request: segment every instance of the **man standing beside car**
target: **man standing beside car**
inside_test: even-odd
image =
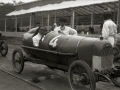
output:
[[[66,35],[77,35],[77,31],[74,29],[65,25],[66,23],[66,19],[62,18],[60,20],[60,26],[55,28],[54,31],[58,32],[59,33]]]
[[[106,10],[104,12],[103,19],[104,17],[104,22],[102,30],[102,37],[110,42],[113,47],[114,47],[117,40],[116,36],[117,34],[117,26],[112,20],[112,13],[110,9]]]

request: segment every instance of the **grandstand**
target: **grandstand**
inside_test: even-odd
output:
[[[100,25],[101,25],[103,21],[102,14],[103,16],[103,11],[108,8],[112,8],[111,9],[113,13],[113,18],[114,22],[118,25],[118,21],[119,17],[118,7],[119,6],[118,1],[119,0],[48,0],[40,0],[42,1],[37,1],[23,4],[16,6],[16,10],[15,10],[12,12],[7,14],[7,16],[14,16],[16,17],[6,20],[4,20],[5,26],[4,25],[5,29],[6,35],[8,31],[10,33],[13,32],[22,32],[27,31],[31,28],[34,27],[35,23],[39,23],[38,22],[47,27],[48,31],[54,23],[55,21],[59,26],[59,18],[64,17],[68,20],[67,25],[68,25],[74,28],[78,31],[83,30],[83,29],[87,31],[89,26],[94,27],[95,31],[95,35],[96,34],[100,33]],[[14,29],[11,28],[14,27]],[[27,16],[24,16],[25,15]],[[8,26],[9,25],[11,26]]]

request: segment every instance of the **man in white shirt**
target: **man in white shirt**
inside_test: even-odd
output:
[[[45,35],[47,31],[45,27],[40,27],[38,31],[38,34],[36,35],[32,38],[33,42],[33,44],[35,47],[39,47],[39,43],[41,39],[42,42],[44,39],[44,35]]]
[[[102,30],[102,37],[110,42],[113,47],[114,47],[115,44],[117,40],[116,36],[117,34],[117,26],[112,20],[112,12],[109,10],[111,9],[104,11],[104,16],[103,14],[104,22]]]
[[[62,34],[69,35],[77,35],[77,31],[74,29],[70,27],[66,26],[65,27],[66,21],[66,19],[62,18],[60,20],[60,26],[55,28],[54,31],[55,31]]]

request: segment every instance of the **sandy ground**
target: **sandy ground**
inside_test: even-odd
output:
[[[0,90],[41,90],[27,83],[22,81],[22,80],[18,79],[18,78],[14,77],[0,70]],[[42,89],[41,89],[42,90]]]

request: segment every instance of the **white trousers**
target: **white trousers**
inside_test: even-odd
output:
[[[110,36],[106,39],[111,43],[112,47],[116,46],[115,45],[115,40],[113,36]]]

